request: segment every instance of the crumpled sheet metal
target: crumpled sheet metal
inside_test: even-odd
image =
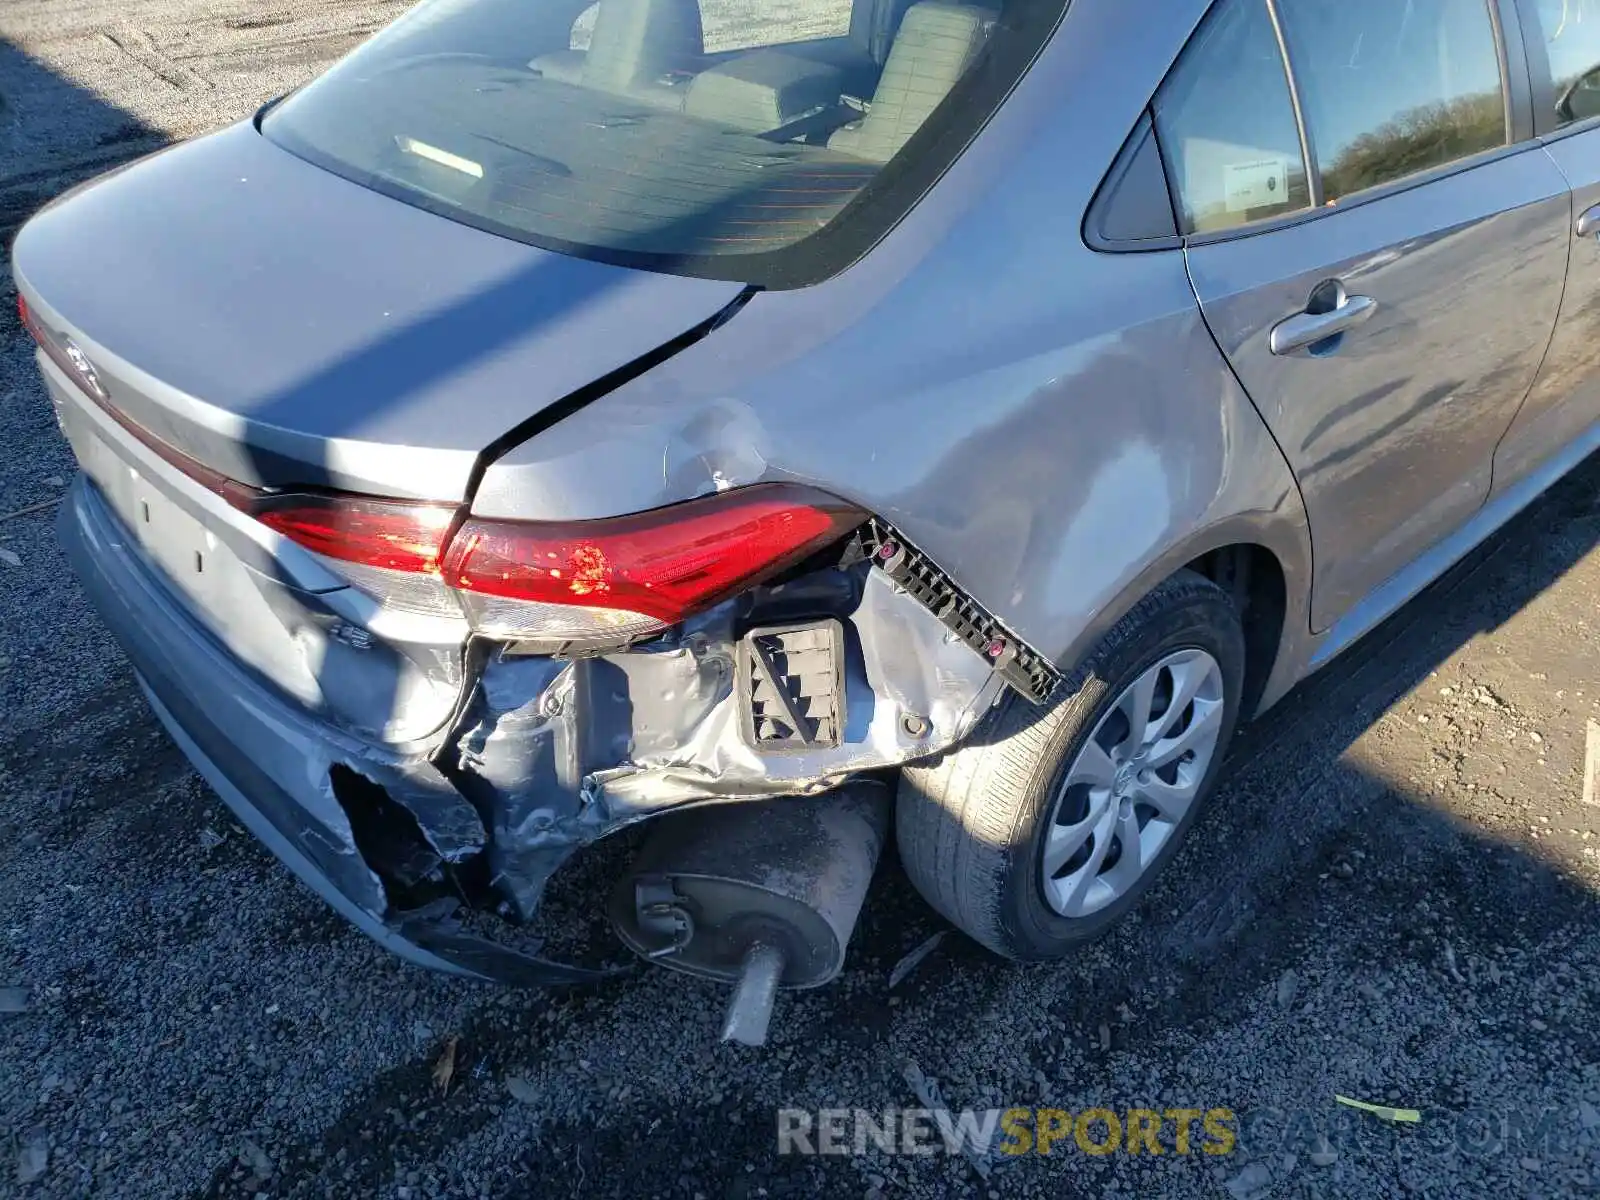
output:
[[[650,662],[658,656],[618,656],[634,697],[652,696],[654,683],[679,683],[670,691],[694,693],[694,703],[680,708],[681,718],[671,735],[657,736],[653,745],[636,745],[627,763],[596,777],[598,797],[619,819],[705,798],[736,799],[823,791],[852,774],[894,766],[947,749],[963,737],[1003,686],[988,663],[949,633],[937,618],[876,570],[868,572],[859,605],[848,616],[860,652],[846,654],[846,737],[838,747],[762,753],[747,743],[741,734],[739,705],[732,686],[734,646],[728,641],[711,649],[695,664]],[[704,662],[715,655],[722,686],[707,696]],[[672,718],[649,704],[645,711],[665,726]]]
[[[517,986],[542,986],[592,983],[616,973],[616,969],[593,969],[546,959],[538,954],[538,941],[515,947],[464,929],[456,916],[461,900],[449,895],[419,910],[397,910],[385,881],[361,849],[326,768],[321,778],[329,781],[326,795],[340,811],[335,835],[349,840],[340,850],[359,863],[370,888],[350,897],[379,921],[393,935],[440,957],[467,974]],[[391,762],[365,758],[355,762],[337,762],[381,787],[389,799],[410,810],[425,841],[442,863],[461,863],[483,852],[488,836],[478,809],[436,768],[426,761]],[[534,905],[545,881],[571,849],[546,849],[547,869],[535,872]]]
[[[444,862],[459,863],[477,854],[485,845],[486,831],[480,814],[453,784],[431,763],[420,761],[406,764],[402,767],[375,771],[368,768],[364,773],[384,787],[390,797],[413,814],[425,840]]]
[[[290,838],[301,845],[316,860],[326,861],[330,855],[336,855],[338,861],[349,865],[342,873],[347,893],[358,906],[380,918],[388,908],[386,889],[381,879],[358,849],[350,819],[335,793],[330,769],[343,760],[338,756],[309,756],[297,765],[303,773],[303,783],[292,792],[304,813],[297,828],[287,831]]]
[[[795,603],[834,601],[847,629],[845,738],[838,747],[762,753],[743,740],[735,682],[734,604],[725,605],[687,624],[672,639],[578,661],[501,656],[489,662],[458,742],[461,786],[494,816],[490,836],[492,876],[530,914],[543,878],[573,846],[667,809],[691,803],[815,793],[853,774],[886,768],[943,751],[961,740],[1005,686],[985,660],[947,631],[938,619],[880,572],[864,566],[821,573],[791,588],[771,589],[743,616],[743,625],[791,620]]]

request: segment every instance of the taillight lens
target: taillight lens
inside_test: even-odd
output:
[[[845,535],[865,520],[865,514],[826,494],[790,485],[758,485],[636,515],[576,523],[542,523],[467,519],[452,539],[444,561],[444,581],[457,591],[477,626],[500,635],[557,638],[636,636],[676,623],[777,574]]]
[[[17,297],[17,310],[22,327],[45,352],[75,381],[78,377],[76,369],[66,358],[63,351],[34,316],[26,299],[19,290]]]
[[[258,502],[251,510],[257,520],[308,549],[337,560],[399,572],[438,574],[444,546],[458,509],[452,506],[385,500],[353,495],[310,494],[275,496]]]
[[[337,562],[354,583],[396,607],[433,614],[459,605],[477,630],[492,636],[552,641],[627,640],[655,633],[773,576],[847,534],[865,520],[865,514],[824,493],[788,485],[759,485],[636,515],[572,523],[502,521],[468,518],[454,529],[459,510],[451,506],[340,494],[266,495],[248,507],[257,520],[308,549]]]
[[[229,480],[147,432],[105,401],[103,394],[92,397],[135,437],[185,475],[288,539],[339,564],[351,582],[398,608],[434,614],[465,611],[476,629],[495,636],[568,641],[630,639],[659,631],[786,570],[863,524],[867,515],[828,494],[791,484],[755,485],[631,516],[567,523],[464,519],[455,505],[387,499],[346,493],[279,494]],[[85,388],[90,389],[64,347],[39,326],[19,292],[18,312],[25,329]]]

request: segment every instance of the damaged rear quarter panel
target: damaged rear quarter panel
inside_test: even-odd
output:
[[[723,604],[656,642],[605,655],[569,660],[491,653],[456,740],[455,782],[488,817],[491,884],[524,920],[537,908],[545,881],[576,847],[628,824],[686,804],[819,792],[856,773],[881,769],[940,752],[961,739],[1004,686],[987,661],[946,631],[939,619],[878,571],[863,563],[849,569],[827,570]],[[846,721],[840,745],[780,751],[757,750],[744,735],[735,661],[745,631],[793,619],[797,613],[843,618],[847,631],[845,661]]]
[[[1199,313],[1181,250],[1109,255],[1088,249],[1081,234],[1084,213],[1156,83],[1095,50],[1115,43],[1151,63],[1171,62],[1206,6],[1186,1],[1170,22],[1151,22],[1133,6],[1076,0],[1047,49],[988,126],[909,216],[858,264],[816,287],[758,293],[724,328],[518,446],[488,467],[472,506],[483,516],[582,519],[638,511],[754,481],[795,481],[825,489],[890,522],[1015,633],[1050,661],[1066,669],[1151,585],[1198,555],[1234,540],[1263,544],[1280,560],[1288,587],[1284,648],[1306,640],[1302,606],[1310,584],[1310,542],[1300,498],[1286,463],[1213,341]]]

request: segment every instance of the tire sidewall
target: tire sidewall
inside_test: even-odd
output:
[[[1026,791],[1013,832],[1006,889],[1001,904],[1002,917],[1019,958],[1056,958],[1075,944],[1097,937],[1136,906],[1178,849],[1213,790],[1239,715],[1244,667],[1244,646],[1238,618],[1224,592],[1212,587],[1139,621],[1116,626],[1064,688],[1063,713]],[[1200,649],[1212,655],[1221,668],[1224,687],[1224,718],[1216,750],[1194,802],[1144,873],[1124,894],[1099,911],[1081,918],[1062,917],[1047,902],[1042,876],[1044,843],[1062,778],[1093,731],[1132,682],[1166,656],[1184,649]]]

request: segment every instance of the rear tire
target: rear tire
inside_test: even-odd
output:
[[[1212,789],[1237,720],[1245,662],[1244,638],[1237,612],[1224,590],[1187,569],[1161,583],[1116,624],[1047,702],[1036,706],[1010,691],[961,744],[935,759],[903,769],[896,807],[896,841],[908,876],[929,903],[964,932],[1003,957],[1026,960],[1058,959],[1106,930],[1136,904],[1187,834]]]

